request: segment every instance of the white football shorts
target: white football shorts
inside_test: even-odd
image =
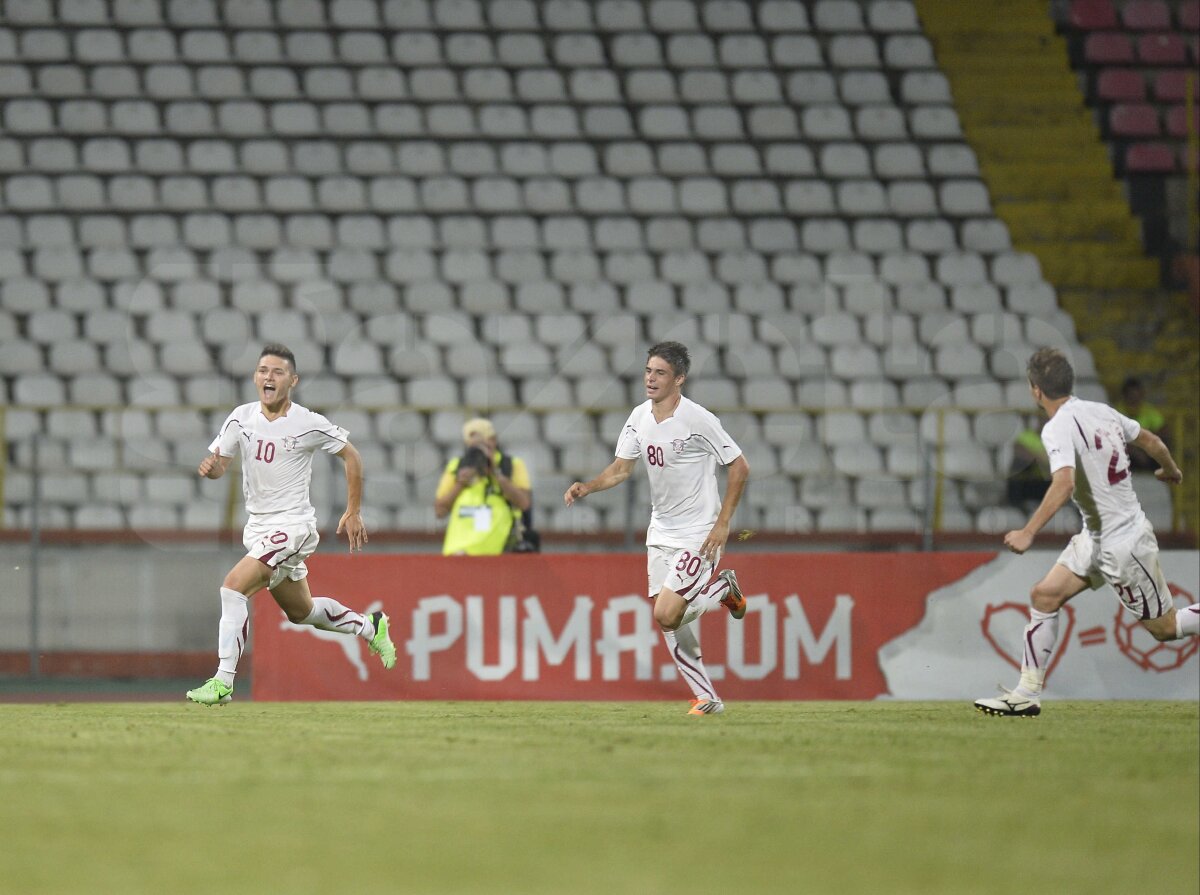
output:
[[[243,541],[248,556],[266,565],[272,572],[267,588],[273,588],[285,580],[301,580],[309,574],[304,561],[316,551],[320,539],[315,526],[309,523],[258,524],[250,523],[244,528]]]
[[[665,586],[690,603],[708,583],[716,566],[720,560],[719,552],[715,562],[710,562],[701,555],[698,545],[694,550],[663,546],[648,546],[647,551],[648,594],[652,600]]]
[[[1115,545],[1100,545],[1089,534],[1081,532],[1073,537],[1056,561],[1087,582],[1093,590],[1107,583],[1114,589],[1125,608],[1141,620],[1159,618],[1172,608],[1174,603],[1159,561],[1159,548],[1151,523],[1146,521],[1142,529],[1131,537]]]

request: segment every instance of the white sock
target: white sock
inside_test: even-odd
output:
[[[661,631],[669,651],[676,664],[681,676],[692,690],[695,697],[720,701],[702,661],[699,643],[694,630],[691,626],[682,626],[674,631]]]
[[[248,632],[248,597],[234,590],[222,587],[220,593],[222,612],[219,624],[218,643],[218,669],[215,677],[228,686],[232,686],[236,675],[237,665],[246,643]]]
[[[679,627],[682,628],[720,604],[720,600],[725,596],[729,588],[728,582],[723,578],[718,577],[708,582],[691,602],[685,612]]]
[[[312,612],[300,623],[339,633],[357,635],[368,641],[374,633],[371,618],[344,606],[330,597],[316,596],[313,600],[314,607]]]
[[[1034,698],[1039,697],[1043,688],[1047,669],[1057,640],[1058,632],[1058,613],[1044,613],[1030,608],[1030,621],[1024,630],[1021,676],[1017,692],[1021,695]]]
[[[1175,621],[1177,638],[1188,636],[1200,636],[1200,602],[1177,611]]]

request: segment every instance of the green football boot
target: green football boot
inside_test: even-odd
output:
[[[233,688],[214,677],[208,680],[198,688],[187,691],[186,696],[188,700],[199,704],[211,706],[231,702]]]
[[[388,633],[389,623],[388,616],[381,611],[376,611],[370,615],[374,626],[375,633],[369,644],[369,653],[380,656],[384,669],[392,669],[396,662],[396,649]]]

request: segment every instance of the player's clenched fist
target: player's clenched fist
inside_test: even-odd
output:
[[[564,495],[564,502],[566,506],[571,506],[576,500],[586,496],[589,492],[587,487],[584,483],[578,482],[574,482],[567,490]]]
[[[199,475],[207,478],[214,479],[219,478],[223,472],[220,454],[215,452],[204,458],[198,468]]]

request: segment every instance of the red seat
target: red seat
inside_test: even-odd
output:
[[[1137,38],[1137,55],[1141,62],[1153,65],[1182,65],[1187,63],[1187,50],[1182,37],[1175,33],[1144,34]]]
[[[1098,75],[1096,89],[1097,98],[1103,101],[1144,101],[1146,97],[1145,80],[1139,71],[1128,69],[1108,68],[1101,71]]]
[[[1084,55],[1087,62],[1094,65],[1117,64],[1132,64],[1135,60],[1133,45],[1128,35],[1120,32],[1094,32],[1087,35],[1084,44]]]
[[[1122,7],[1122,21],[1128,29],[1141,31],[1164,30],[1171,28],[1170,13],[1167,4],[1161,0],[1131,0]]]
[[[1186,98],[1187,80],[1190,73],[1194,79],[1197,76],[1186,69],[1182,69],[1159,70],[1154,76],[1153,87],[1153,95],[1156,101],[1168,103],[1181,102]],[[1194,82],[1193,97],[1200,98],[1200,79]]]
[[[1189,31],[1200,31],[1200,0],[1189,0],[1180,4],[1177,10],[1177,18],[1180,28]]]
[[[1115,104],[1110,108],[1108,117],[1110,130],[1114,137],[1129,137],[1138,138],[1159,136],[1161,132],[1157,110],[1153,107],[1145,104]]]
[[[1125,154],[1125,163],[1126,171],[1130,173],[1169,173],[1175,170],[1176,160],[1175,155],[1170,146],[1160,143],[1136,143],[1127,147]]]
[[[1178,138],[1186,138],[1188,134],[1187,110],[1186,105],[1181,103],[1168,109],[1167,114],[1167,132],[1170,136]],[[1200,128],[1200,105],[1193,106],[1192,123],[1193,130]]]
[[[1071,26],[1080,30],[1112,30],[1119,27],[1115,8],[1109,0],[1073,0],[1068,15],[1068,21]]]

